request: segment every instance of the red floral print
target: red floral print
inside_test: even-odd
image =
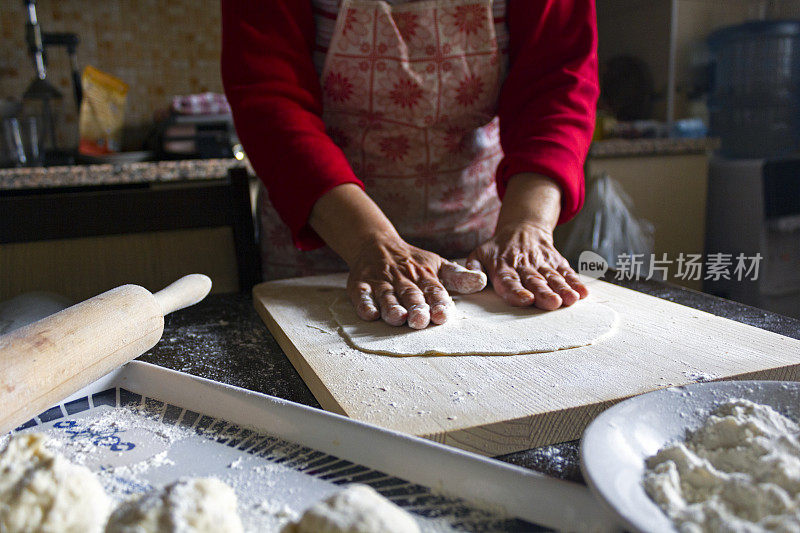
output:
[[[465,107],[469,106],[475,103],[483,92],[483,82],[480,77],[474,74],[470,74],[460,82],[458,87],[456,90],[456,99],[458,103]]]
[[[342,29],[342,35],[346,36],[349,32],[358,27],[358,15],[356,10],[352,8],[349,8],[346,13]]]
[[[453,186],[445,189],[441,194],[439,199],[443,204],[447,205],[456,206],[462,206],[465,199],[465,192],[463,187],[459,186]]]
[[[446,250],[449,256],[464,255],[495,227],[498,202],[493,173],[502,155],[497,145],[496,121],[486,125],[501,70],[490,63],[497,50],[489,2],[478,0],[473,4],[434,2],[412,2],[390,10],[376,3],[359,2],[354,12],[340,13],[339,34],[332,39],[321,79],[324,97],[323,115],[329,137],[341,148],[356,175],[403,235],[415,236],[429,248]],[[312,272],[310,261],[298,261],[289,240],[265,264],[278,260],[296,265],[299,273]],[[335,265],[327,262],[313,265],[317,272]],[[484,138],[490,130],[494,135],[484,143]],[[269,229],[263,235],[270,238]]]
[[[353,90],[353,86],[348,79],[343,74],[335,72],[330,72],[325,80],[324,86],[324,90],[329,99],[335,102],[344,102],[348,100],[352,94]]]
[[[379,145],[382,153],[386,158],[395,161],[404,159],[408,153],[410,148],[410,144],[408,138],[403,135],[393,136],[383,137],[380,141]]]
[[[423,90],[418,85],[411,81],[406,79],[401,79],[400,81],[394,84],[392,89],[389,94],[390,97],[396,106],[411,109],[416,105],[423,94]]]
[[[412,13],[396,13],[393,18],[394,22],[401,37],[408,39],[416,36],[419,29],[419,15]]]
[[[463,148],[462,141],[466,132],[464,128],[457,126],[448,126],[445,131],[443,143],[447,151],[452,154],[459,153]]]
[[[425,170],[419,173],[415,179],[414,184],[419,187],[431,186],[435,186],[438,180],[438,176],[431,169]]]
[[[465,35],[476,34],[484,28],[484,21],[486,20],[485,9],[482,5],[464,5],[462,6],[457,6],[453,15],[456,27]]]

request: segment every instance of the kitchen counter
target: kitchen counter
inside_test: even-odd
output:
[[[595,141],[590,145],[589,158],[633,157],[652,156],[684,155],[689,154],[701,154],[719,148],[719,139],[715,138],[644,138],[642,139],[611,139]]]
[[[80,301],[126,281],[152,287],[164,286],[188,271],[204,272],[214,277],[216,291],[248,290],[260,278],[260,259],[254,234],[252,198],[254,178],[245,161],[226,158],[0,169],[0,257],[6,258],[0,278],[0,300],[28,291],[51,291]]]
[[[128,184],[170,182],[188,180],[216,179],[226,175],[228,169],[247,167],[248,163],[231,158],[223,159],[198,159],[110,164],[92,164],[65,166],[0,169],[0,191],[4,190]],[[709,138],[697,139],[664,139],[612,139],[592,142],[589,152],[589,157],[618,157],[701,153],[718,148],[718,139]]]
[[[139,359],[147,362],[319,408],[319,404],[315,399],[254,310],[251,295],[227,294],[210,296],[198,305],[167,316],[162,341]],[[619,282],[626,287],[800,340],[800,321],[701,293],[654,281]],[[578,463],[578,440],[500,456],[501,460],[535,470],[551,476],[574,481],[583,482]]]
[[[86,164],[66,166],[0,169],[0,191],[5,190],[108,185],[169,182],[188,180],[216,179],[226,175],[230,168],[246,168],[249,163],[231,158],[221,159],[197,159],[109,164]],[[592,142],[588,155],[593,158],[684,154],[701,153],[718,148],[719,142],[714,138],[692,139],[612,139]]]
[[[218,179],[225,176],[230,168],[244,168],[247,163],[231,158],[225,159],[198,159],[110,164],[100,164],[0,169],[0,190],[33,189],[63,187],[114,185],[144,183],[173,182],[184,180]]]

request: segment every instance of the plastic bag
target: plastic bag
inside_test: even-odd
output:
[[[575,217],[572,229],[564,244],[562,253],[577,270],[581,271],[579,258],[586,251],[591,251],[599,255],[611,268],[618,268],[618,261],[631,257],[635,254],[641,258],[643,270],[648,268],[653,251],[654,241],[654,226],[647,220],[636,218],[631,211],[632,202],[619,183],[604,172],[590,184],[583,209]]]

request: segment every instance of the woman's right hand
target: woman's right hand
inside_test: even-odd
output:
[[[393,326],[400,326],[406,323],[412,328],[423,329],[431,323],[440,324],[445,322],[452,302],[448,292],[470,293],[482,290],[487,285],[487,277],[483,272],[469,270],[430,252],[411,246],[402,239],[386,216],[361,188],[353,184],[344,184],[333,188],[317,201],[311,212],[309,223],[331,248],[339,254],[350,267],[347,291],[359,317],[369,321],[380,319]]]
[[[406,323],[414,329],[422,329],[431,324],[442,324],[447,320],[452,301],[448,292],[461,293],[472,293],[480,291],[486,286],[487,278],[483,272],[469,270],[434,253],[410,245],[395,234],[385,234],[366,241],[351,260],[347,291],[359,317],[369,321],[380,319],[391,325],[400,326]]]

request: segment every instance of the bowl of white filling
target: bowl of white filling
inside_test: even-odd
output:
[[[584,433],[581,444],[581,465],[585,479],[596,495],[611,508],[628,529],[647,532],[800,531],[800,383],[773,381],[739,381],[702,383],[660,390],[626,400],[605,411],[593,421]]]

